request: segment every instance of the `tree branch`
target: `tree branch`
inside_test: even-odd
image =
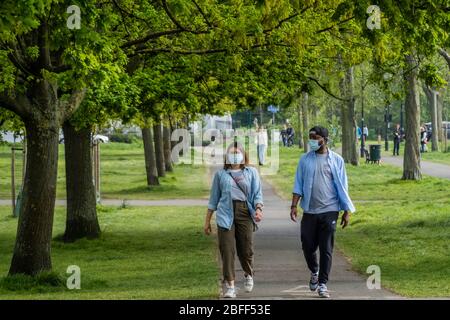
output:
[[[163,31],[159,32],[151,33],[144,37],[139,39],[129,41],[122,45],[121,44],[121,48],[127,48],[135,45],[144,43],[150,40],[158,38],[162,36],[176,34],[181,33],[186,31],[182,29],[175,29],[171,30]]]
[[[182,30],[188,32],[195,34],[204,34],[209,32],[208,30],[204,31],[199,31],[191,30],[183,26],[182,25],[175,17],[172,13],[169,8],[166,0],[162,0],[162,2],[164,10],[171,21],[175,24],[177,28]]]
[[[446,49],[440,48],[439,49],[439,54],[444,58],[447,63],[450,69],[450,55],[444,50]]]
[[[345,19],[341,21],[336,24],[326,28],[316,31],[315,33],[319,34],[320,33],[326,32],[334,28],[335,27],[345,23],[354,19],[355,17],[356,16],[352,16],[352,17]]]
[[[212,24],[210,22],[206,16],[206,15],[199,5],[198,5],[197,1],[193,0],[190,0],[193,2],[197,9],[200,13],[204,19],[206,23],[209,26],[207,27],[213,28]]]
[[[61,103],[60,107],[63,115],[62,120],[61,118],[62,123],[70,118],[76,111],[78,109],[84,98],[87,90],[88,89],[84,88],[80,90],[74,90],[71,95],[69,99],[66,101]]]
[[[332,93],[323,85],[316,79],[312,77],[308,76],[307,78],[312,81],[316,83],[323,91],[332,97],[336,99],[342,101],[347,102],[350,100],[339,97]]]
[[[19,103],[22,101],[17,101],[17,99],[12,98],[5,92],[0,92],[0,108],[3,108],[13,112],[23,119],[27,117],[29,113],[25,107],[26,103]],[[23,96],[21,100],[23,100]]]

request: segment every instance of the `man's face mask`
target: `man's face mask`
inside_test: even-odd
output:
[[[319,140],[311,139],[309,141],[308,140],[309,146],[311,150],[315,151],[319,150],[321,146],[319,142]]]

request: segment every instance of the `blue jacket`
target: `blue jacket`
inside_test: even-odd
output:
[[[293,193],[301,195],[301,206],[305,213],[309,211],[310,202],[315,171],[316,167],[316,154],[314,151],[310,151],[302,156],[299,161],[295,177]],[[340,155],[328,149],[328,154],[327,159],[331,169],[334,185],[336,189],[339,200],[339,210],[346,210],[352,212],[356,211],[348,193],[348,184],[344,160]]]
[[[208,206],[208,208],[216,212],[216,219],[217,225],[223,228],[231,229],[234,220],[233,203],[231,196],[231,187],[233,182],[232,178],[224,168],[215,173],[212,184]],[[247,203],[251,217],[255,223],[255,208],[257,203],[263,204],[262,190],[261,183],[257,170],[252,167],[245,167],[243,170],[244,177],[250,182],[250,190],[247,199]]]

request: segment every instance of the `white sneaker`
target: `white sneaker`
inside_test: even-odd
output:
[[[248,275],[246,277],[245,275],[244,288],[245,286],[245,291],[249,293],[250,292],[253,290],[254,282],[252,276]]]
[[[319,297],[324,298],[330,298],[330,294],[329,293],[326,285],[321,283],[318,287],[318,291]]]
[[[226,298],[236,298],[236,293],[234,285],[233,287],[226,285],[226,291],[223,297]]]

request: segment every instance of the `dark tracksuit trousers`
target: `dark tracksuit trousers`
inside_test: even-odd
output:
[[[319,283],[327,284],[327,283],[332,263],[332,256],[334,244],[334,238],[339,212],[325,212],[327,213],[313,214],[304,213],[301,222],[301,239],[302,247],[307,264],[311,272],[315,273],[319,271]],[[318,264],[316,251],[319,248],[320,255],[320,261]]]
[[[222,258],[222,268],[224,280],[231,281],[235,280],[235,256],[236,250],[242,268],[246,274],[253,276],[253,242],[254,222],[250,215],[246,202],[242,201],[233,200],[234,221],[230,230],[220,227],[218,229],[219,250]]]
[[[400,139],[394,139],[394,146],[393,153],[394,157],[395,155],[399,155],[400,143]]]

